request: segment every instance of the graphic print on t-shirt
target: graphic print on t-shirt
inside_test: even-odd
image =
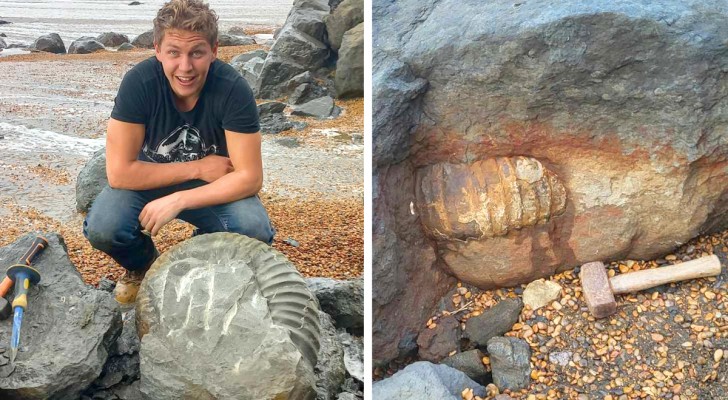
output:
[[[198,129],[188,123],[178,127],[168,136],[159,143],[155,149],[151,149],[146,142],[142,152],[152,161],[161,163],[194,161],[216,152],[217,145],[206,147]]]

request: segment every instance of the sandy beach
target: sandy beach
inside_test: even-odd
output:
[[[0,245],[7,245],[25,233],[36,231],[61,233],[66,241],[69,256],[88,283],[96,285],[101,278],[116,280],[123,270],[106,255],[91,248],[81,234],[82,215],[75,211],[75,187],[77,175],[93,153],[104,146],[105,127],[119,83],[125,72],[138,62],[153,55],[153,50],[138,50],[129,52],[102,52],[85,55],[30,54],[0,57],[0,142],[4,150],[0,165],[0,222],[4,228],[0,236]],[[290,117],[308,123],[306,129],[263,136],[264,188],[261,195],[278,232],[273,246],[281,251],[307,276],[322,276],[342,279],[360,276],[363,270],[363,99],[336,102],[344,111],[338,119],[320,121],[308,118]],[[184,222],[173,222],[165,227],[154,240],[162,251],[190,237],[192,228]],[[221,47],[218,57],[227,62],[236,55],[262,46]]]

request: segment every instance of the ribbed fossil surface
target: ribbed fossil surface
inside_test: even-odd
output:
[[[542,165],[537,159],[521,156],[511,157],[501,157],[477,161],[470,164],[456,164],[442,163],[420,168],[417,173],[416,200],[422,223],[428,233],[434,237],[442,240],[492,237],[506,235],[509,230],[522,228],[546,222],[552,217],[563,213],[566,203],[566,190],[557,176]]]

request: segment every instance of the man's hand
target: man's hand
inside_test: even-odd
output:
[[[161,228],[177,216],[183,209],[180,203],[180,199],[179,192],[163,197],[162,197],[147,204],[139,215],[139,220],[143,228],[148,231],[154,236],[158,233]]]
[[[234,170],[233,165],[230,158],[213,154],[196,161],[198,163],[199,171],[199,179],[203,180],[210,183],[231,172]]]

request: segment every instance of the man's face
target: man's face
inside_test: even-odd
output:
[[[213,48],[201,33],[175,29],[166,30],[160,43],[155,43],[156,58],[162,63],[164,73],[176,97],[184,103],[193,102],[197,99],[204,85],[209,69],[217,54],[217,43]]]

